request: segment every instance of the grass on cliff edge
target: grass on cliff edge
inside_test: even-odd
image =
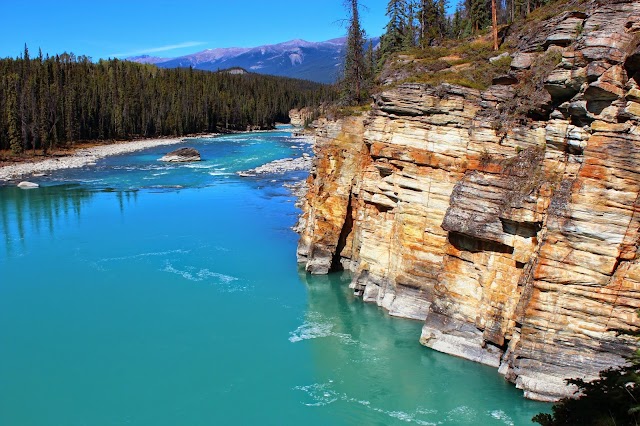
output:
[[[488,60],[503,53],[514,51],[519,37],[523,34],[537,32],[546,21],[568,10],[585,10],[586,0],[555,0],[532,11],[529,15],[510,24],[501,27],[500,32],[510,33],[498,51],[494,52],[490,28],[485,29],[475,36],[464,39],[444,39],[439,46],[432,46],[425,49],[416,48],[400,52],[389,59],[382,70],[379,80],[388,83],[378,89],[383,90],[405,82],[422,83],[436,86],[443,83],[448,83],[485,91],[492,83],[493,78],[507,73],[510,69],[511,58],[506,57],[492,63]]]
[[[484,90],[491,85],[493,77],[507,73],[511,62],[511,57],[506,57],[490,63],[489,59],[508,51],[508,47],[503,45],[499,51],[493,51],[492,42],[485,36],[478,39],[464,41],[450,40],[445,45],[423,49],[413,49],[396,55],[389,60],[381,74],[381,80],[388,78],[394,79],[396,84],[408,82],[429,84],[434,86],[443,83],[449,83],[480,90]]]
[[[330,119],[338,119],[350,116],[360,116],[368,112],[372,109],[372,105],[370,103],[356,106],[335,106],[327,109],[325,115]]]

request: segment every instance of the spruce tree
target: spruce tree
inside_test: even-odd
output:
[[[420,42],[422,47],[424,48],[431,45],[435,41],[444,38],[447,31],[446,4],[446,0],[421,0],[420,7]]]
[[[487,0],[467,0],[468,5],[467,10],[468,18],[472,27],[472,32],[475,33],[484,28],[489,24],[490,19],[489,8],[487,4]]]
[[[14,73],[9,75],[7,78],[7,86],[8,88],[6,106],[6,113],[7,115],[6,120],[8,124],[8,139],[10,150],[15,154],[19,154],[24,150],[21,141],[21,133],[18,124],[18,107],[17,103],[18,81],[18,75]]]
[[[359,14],[359,7],[358,0],[348,0],[348,5],[350,8],[350,16],[347,40],[343,79],[342,84],[342,99],[345,104],[359,104],[366,98],[367,80],[367,69],[364,50],[365,40],[365,31],[360,27]]]
[[[458,4],[451,23],[450,33],[451,37],[457,39],[462,38],[465,32],[465,21],[462,16],[463,12],[462,5]]]
[[[410,30],[410,26],[408,20],[408,5],[406,0],[390,0],[387,6],[386,14],[389,19],[385,32],[381,39],[379,51],[379,57],[381,64],[385,61],[389,55],[400,50],[405,47],[407,34]]]
[[[418,31],[416,25],[416,5],[413,0],[410,0],[407,5],[407,14],[406,27],[403,42],[403,48],[406,49],[412,48],[416,46],[417,34]]]
[[[251,74],[239,75],[184,69],[159,69],[155,66],[123,61],[100,61],[94,64],[87,57],[64,54],[50,58],[39,57],[31,59],[26,52],[18,59],[0,59],[0,149],[12,149],[17,153],[27,148],[49,150],[59,143],[68,144],[80,140],[119,139],[215,131],[220,128],[245,129],[249,126],[270,127],[276,122],[286,121],[289,109],[317,105],[335,98],[333,88],[306,81]],[[372,75],[370,60],[361,71],[365,77]]]

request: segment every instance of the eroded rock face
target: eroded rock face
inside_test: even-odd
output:
[[[194,162],[201,161],[201,157],[199,152],[193,148],[184,147],[173,151],[160,158],[158,161],[169,162]]]
[[[289,111],[290,124],[297,127],[303,127],[313,118],[314,112],[311,108],[305,108],[298,109],[293,109]]]
[[[547,81],[549,114],[540,113],[524,125],[505,116],[517,93],[515,86],[493,86],[485,92],[448,85],[432,88],[417,84],[405,84],[377,95],[370,115],[319,123],[315,160],[298,230],[301,234],[297,257],[310,273],[323,273],[342,267],[353,270],[352,289],[366,300],[377,303],[394,315],[425,321],[420,341],[428,347],[496,367],[531,399],[554,400],[574,393],[564,380],[572,377],[595,378],[600,370],[622,364],[638,342],[616,331],[640,327],[636,312],[640,305],[640,264],[637,251],[640,238],[640,85],[638,54],[640,3],[621,1],[599,6],[587,13],[568,13],[554,20],[565,23],[523,42],[526,61],[516,54],[513,72],[529,72],[544,47],[561,51],[562,59]],[[570,30],[578,26],[585,29],[579,34]]]

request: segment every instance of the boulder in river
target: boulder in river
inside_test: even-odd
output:
[[[35,183],[27,181],[23,181],[16,185],[20,188],[27,189],[37,188],[40,186],[36,183]]]
[[[168,162],[190,162],[201,161],[201,157],[199,152],[195,148],[184,147],[171,152],[159,159],[159,161]]]

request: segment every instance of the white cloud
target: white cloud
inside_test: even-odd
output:
[[[108,55],[110,57],[126,57],[140,55],[155,53],[173,50],[182,48],[193,47],[203,45],[207,43],[203,42],[197,42],[191,41],[187,42],[175,44],[152,48],[144,49],[137,50],[124,53],[116,53]]]

